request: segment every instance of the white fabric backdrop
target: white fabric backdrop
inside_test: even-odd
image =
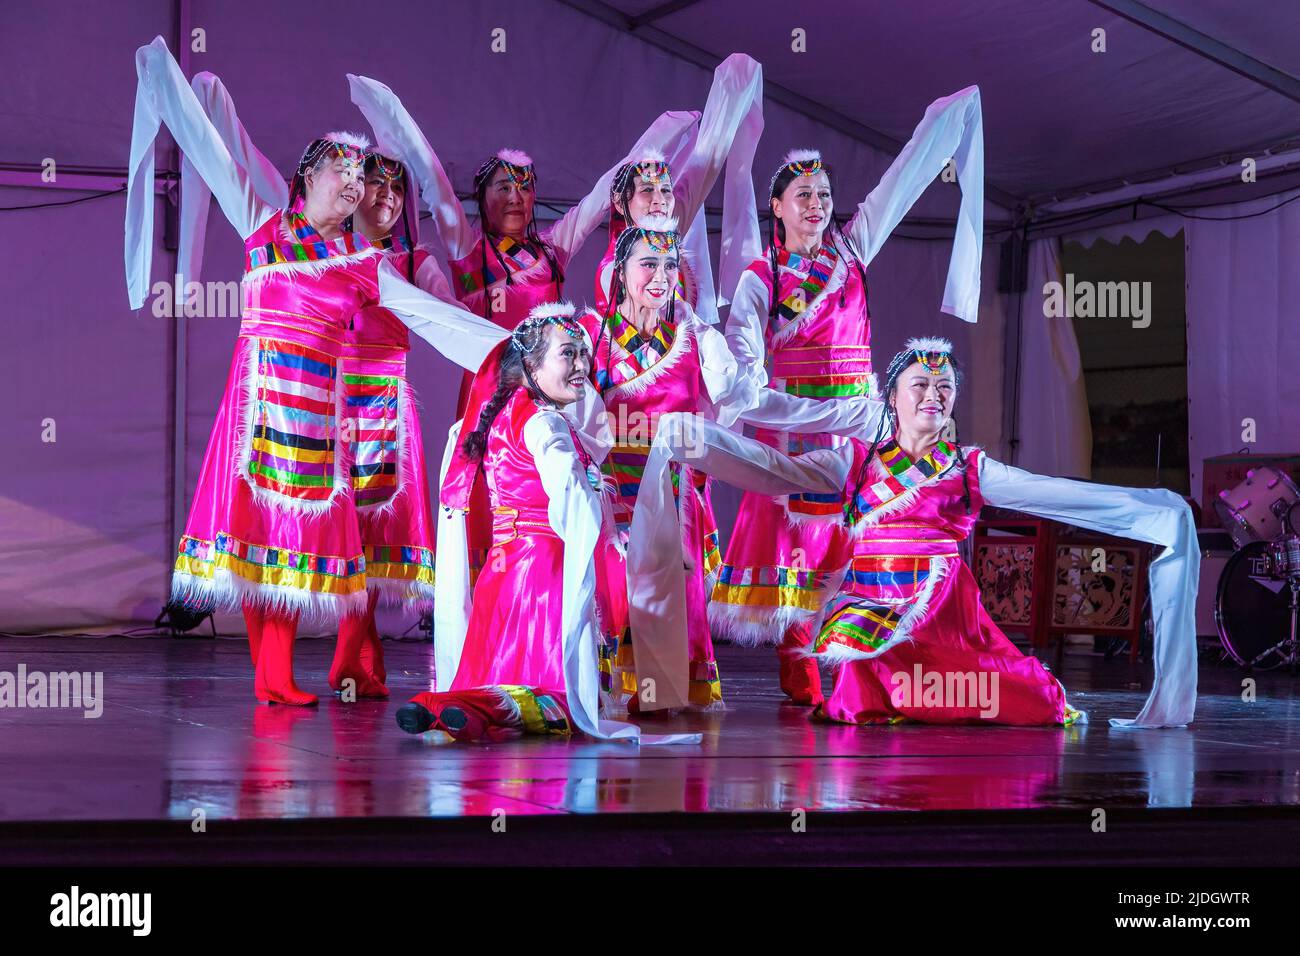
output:
[[[1062,281],[1060,238],[1033,239],[1028,249],[1028,286],[1021,300],[1021,342],[1020,381],[1017,399],[1019,444],[1012,463],[1021,468],[1045,475],[1082,478],[1091,478],[1092,433],[1081,359],[1071,318],[1044,316],[1045,283]],[[1016,297],[1008,295],[1008,309],[1015,310]]]
[[[1190,218],[1185,224],[1186,245],[1190,467],[1192,493],[1200,498],[1203,459],[1235,451],[1244,446],[1242,421],[1248,417],[1256,422],[1256,442],[1249,446],[1252,452],[1300,452],[1300,229],[1300,199],[1254,218],[1218,222]],[[1260,212],[1300,194],[1298,190],[1248,203],[1197,210],[1200,217],[1240,216]]]

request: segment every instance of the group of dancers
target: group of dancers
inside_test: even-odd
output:
[[[990,618],[958,549],[988,503],[1162,546],[1149,571],[1155,631],[1155,683],[1134,726],[1180,726],[1192,720],[1196,681],[1193,613],[1198,559],[1190,510],[1178,495],[1031,475],[959,443],[952,416],[964,381],[949,341],[916,336],[874,376],[866,271],[893,228],[948,164],[963,192],[942,310],[972,322],[978,310],[983,220],[983,141],[979,89],[972,87],[932,103],[904,149],[842,228],[836,224],[833,165],[814,150],[792,150],[771,177],[764,249],[750,168],[763,125],[761,67],[740,53],[719,65],[703,112],[664,112],[585,197],[544,230],[534,216],[539,169],[525,152],[503,148],[476,171],[472,221],[429,142],[392,89],[360,75],[346,78],[376,140],[334,131],[309,143],[287,185],[251,142],[223,85],[206,72],[187,82],[161,37],[140,49],[126,220],[126,266],[131,306],[141,308],[151,279],[154,138],[164,122],[183,153],[180,276],[197,280],[210,197],[246,242],[241,329],[173,572],[173,601],[242,610],[248,629],[257,700],[296,706],[318,702],[294,681],[293,642],[301,619],[338,622],[329,686],[372,700],[389,696],[375,613],[378,600],[434,612],[434,687],[396,711],[403,731],[441,730],[464,742],[538,732],[650,743],[692,743],[698,734],[645,735],[629,716],[723,706],[712,636],[776,647],[781,690],[820,719],[857,724],[988,720],[980,700],[898,694],[898,674],[996,675],[998,723],[1065,726],[1083,718],[1039,660],[1021,654]],[[423,458],[418,406],[405,373],[411,331],[466,371],[436,483]],[[572,256],[607,218],[610,229],[589,309],[564,301]],[[745,492],[724,554],[710,497],[717,479]],[[723,233],[715,284],[705,227],[703,200],[723,178]],[[418,198],[427,204],[451,280],[418,228]],[[835,666],[834,691],[823,698],[818,664]]]

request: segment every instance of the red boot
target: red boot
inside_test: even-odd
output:
[[[298,688],[294,680],[293,671],[294,646],[298,619],[297,614],[267,613],[263,615],[263,627],[261,647],[257,667],[255,689],[259,700],[295,706],[311,706],[318,703],[317,697]]]
[[[359,660],[364,673],[381,685],[386,683],[386,672],[382,647],[375,619],[375,611],[379,592],[371,591],[366,619],[367,633],[360,647]]]
[[[370,615],[358,616],[343,617],[339,623],[339,633],[334,657],[329,676],[329,686],[337,692],[342,692],[346,679],[354,681],[357,699],[385,699],[390,695],[386,686],[369,674],[363,665],[361,657],[362,646],[369,640],[369,630],[373,625],[373,619]]]
[[[249,604],[244,604],[242,608],[249,639],[251,659],[256,671],[260,653],[263,630],[263,612]]]
[[[805,706],[818,706],[824,701],[821,684],[821,677],[816,661],[800,653],[809,641],[806,629],[797,626],[788,629],[778,649],[780,687],[793,703]]]
[[[513,729],[507,726],[512,711],[500,701],[499,695],[491,691],[474,690],[465,692],[445,693],[423,692],[399,709],[396,718],[399,725],[405,732],[417,734],[432,730],[442,730],[460,742],[475,742],[485,738],[495,740]]]

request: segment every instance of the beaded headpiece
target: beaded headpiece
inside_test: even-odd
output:
[[[931,337],[929,338],[913,338],[906,341],[904,348],[912,353],[913,357],[928,370],[931,375],[939,375],[946,369],[950,368],[951,362],[952,343],[944,338]]]
[[[372,149],[368,152],[367,159],[369,165],[388,181],[404,179],[404,167],[399,161],[386,157]]]
[[[618,246],[623,252],[623,256],[616,256],[616,268],[627,258],[635,243],[643,238],[656,253],[669,253],[679,249],[681,236],[677,233],[678,219],[660,214],[653,214],[643,218],[638,225],[629,227],[619,238]]]
[[[543,303],[530,310],[529,316],[516,327],[511,334],[512,347],[523,353],[531,353],[540,343],[540,338],[531,345],[527,345],[527,333],[535,329],[548,325],[555,325],[574,338],[583,338],[586,334],[582,326],[574,319],[575,307],[566,301],[558,303]]]
[[[510,181],[520,188],[534,188],[536,183],[536,175],[532,158],[527,154],[517,149],[503,148],[481,165],[475,176],[476,182],[486,182],[494,173],[498,167],[504,168]]]
[[[334,131],[309,145],[302,156],[297,167],[299,174],[304,174],[310,169],[314,168],[325,156],[332,155],[342,158],[346,168],[355,168],[363,166],[370,152],[371,144],[366,137],[348,132]]]
[[[820,153],[816,150],[802,149],[795,149],[788,152],[772,177],[769,192],[772,197],[776,195],[776,181],[784,171],[788,170],[796,176],[811,176],[824,171],[824,164]]]

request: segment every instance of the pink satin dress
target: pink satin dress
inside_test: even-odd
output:
[[[428,476],[416,398],[405,373],[410,339],[407,328],[390,310],[368,305],[357,314],[345,340],[342,369],[345,404],[351,424],[351,479],[363,548],[368,588],[390,605],[405,605],[424,612],[433,606],[436,529],[431,508]],[[378,245],[403,277],[429,259],[429,253],[421,248],[412,253],[382,242]]]
[[[452,693],[488,686],[510,685],[563,691],[566,686],[563,662],[563,541],[550,523],[547,496],[535,461],[524,440],[524,427],[540,408],[523,387],[518,389],[498,414],[489,432],[483,467],[492,514],[492,548],[474,586],[472,608],[459,667],[449,689]]]
[[[695,412],[701,410],[704,387],[697,344],[691,329],[661,321],[655,331],[642,336],[617,313],[607,323],[588,311],[581,319],[595,346],[593,372],[606,407],[615,442],[602,467],[613,486],[613,513],[616,533],[626,542],[645,464],[659,416],[668,412]],[[684,554],[691,556],[686,575],[690,680],[689,701],[695,707],[709,707],[722,702],[721,684],[708,622],[708,597],[720,559],[717,524],[710,499],[710,478],[700,471],[673,465],[673,487],[682,519]],[[636,695],[635,635],[625,633],[614,660],[602,659],[602,668],[615,672],[613,692],[621,696]],[[610,578],[625,577],[626,569],[608,568]]]
[[[967,511],[961,467],[953,447],[942,442],[929,457],[913,463],[892,440],[883,444],[868,466],[866,444],[852,438],[854,459],[842,499],[854,554],[840,594],[831,602],[811,653],[840,662],[832,693],[817,711],[827,720],[858,724],[902,722],[1041,725],[1073,723],[1081,714],[1068,706],[1062,686],[1036,658],[1023,655],[991,619],[981,601],[978,585],[957,549],[976,524],[983,502],[978,479],[980,449],[964,448],[970,498]]]
[[[352,450],[340,432],[347,413],[341,367],[350,321],[366,306],[377,302],[377,253],[355,232],[320,245],[324,254],[312,262],[279,265],[266,250],[290,246],[277,211],[247,239],[241,329],[173,570],[172,598],[188,603],[236,609],[243,603],[264,611],[295,612],[326,621],[364,612],[367,605],[365,563],[351,478]]]
[[[777,643],[788,628],[809,625],[848,557],[851,542],[841,523],[816,519],[839,513],[837,495],[793,494],[781,499],[746,491],[742,500],[708,610],[716,632],[746,644]],[[803,257],[781,250],[778,254],[778,315],[768,323],[764,333],[769,365],[769,386],[793,395],[826,400],[874,393],[866,289],[858,270],[849,262],[843,286],[816,299],[817,280],[832,267],[825,257]],[[788,433],[755,428],[753,437],[792,456],[816,449],[842,446],[845,439],[821,433]],[[773,279],[768,258],[755,261],[748,269],[760,277],[770,293]],[[812,304],[801,313],[783,304],[802,293]],[[795,642],[805,644],[810,634]]]

